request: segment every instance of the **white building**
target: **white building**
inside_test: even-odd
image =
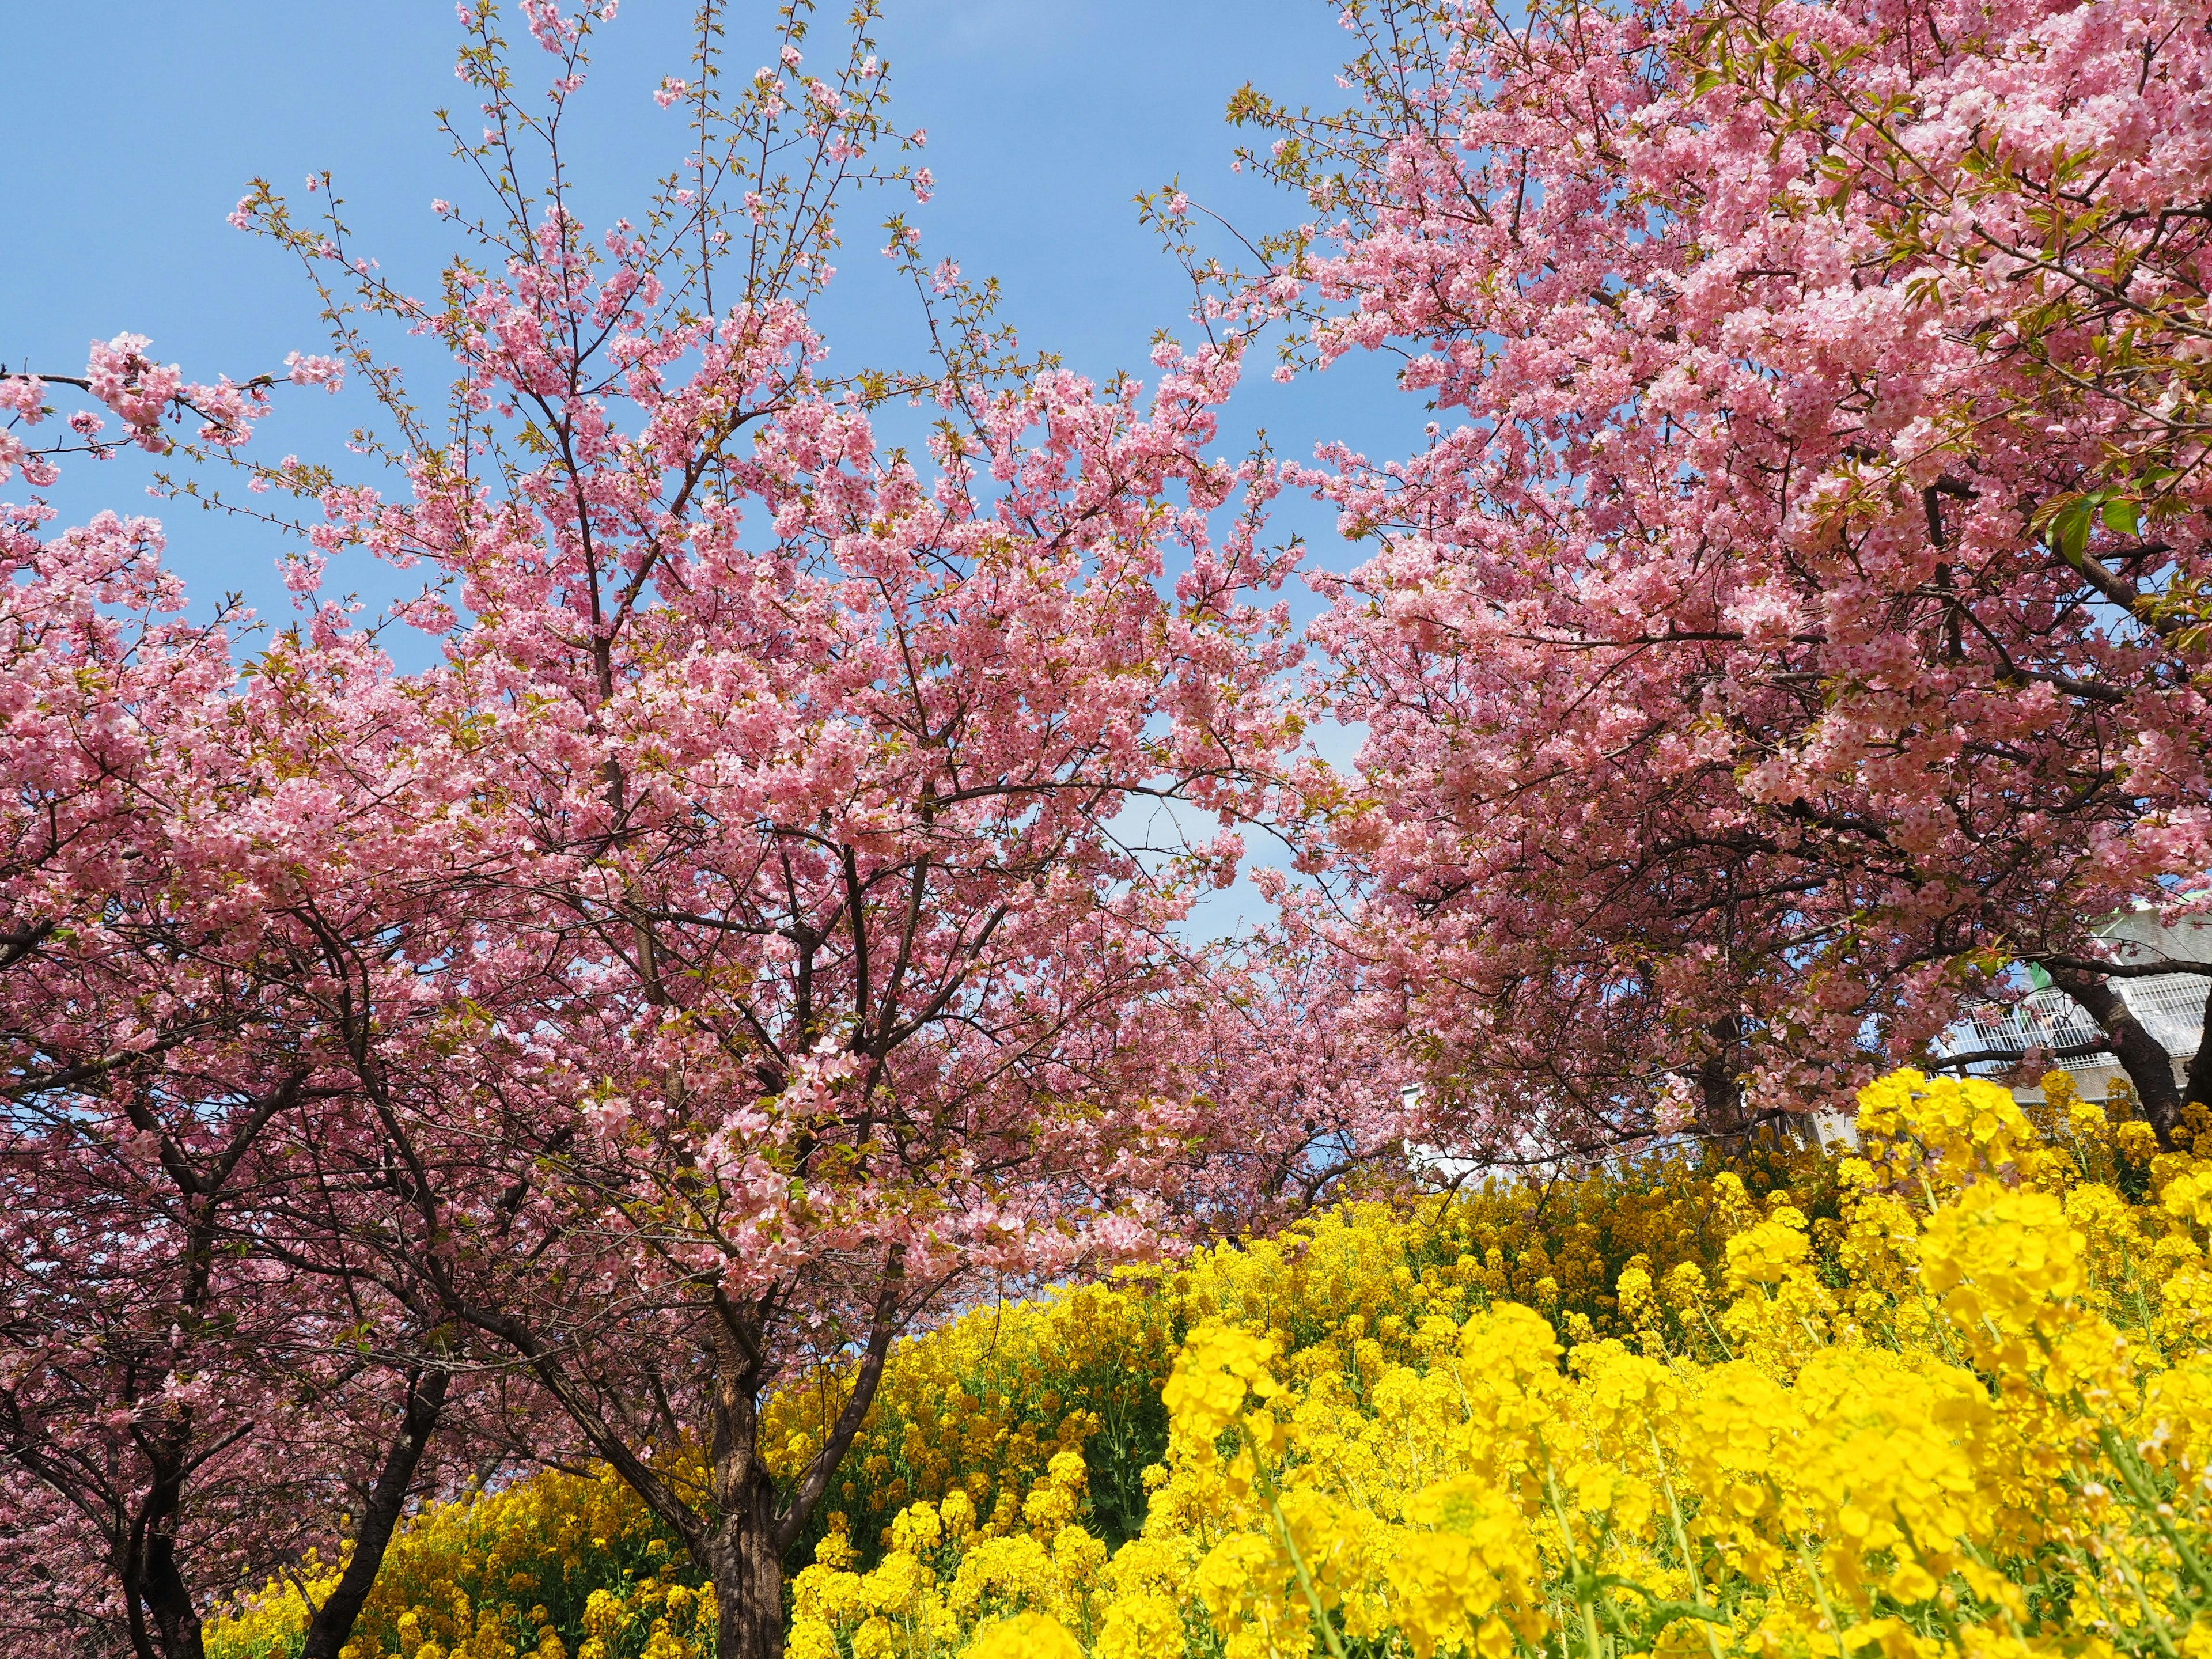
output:
[[[1985,1006],[1967,1014],[1936,1045],[1941,1056],[1989,1055],[1961,1067],[1970,1073],[2000,1073],[2011,1069],[2008,1060],[2039,1048],[2056,1055],[2056,1063],[2074,1075],[2082,1097],[2101,1101],[2124,1073],[2113,1054],[2093,1048],[2104,1041],[2103,1030],[2071,998],[2045,982],[2014,1004]],[[2202,1040],[2206,997],[2212,983],[2205,975],[2185,972],[2112,979],[2110,982],[2134,1017],[2168,1051],[2179,1085]],[[2099,932],[2115,948],[2113,959],[2119,963],[2174,961],[2212,963],[2212,924],[2191,921],[2169,929],[2147,911],[2115,919]],[[2031,1087],[2014,1090],[2022,1099],[2040,1099],[2040,1091]]]

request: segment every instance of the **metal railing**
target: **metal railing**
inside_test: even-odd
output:
[[[1971,1072],[2002,1070],[2033,1049],[2048,1050],[2063,1067],[2075,1073],[2108,1068],[2114,1064],[2101,1027],[2072,999],[2054,988],[2033,992],[2014,1004],[1987,1004],[1968,1011],[1936,1045],[1938,1054],[1955,1060],[1956,1068]],[[2202,1040],[2207,979],[2194,974],[2171,974],[2112,981],[2131,1013],[2171,1055],[2185,1060],[2195,1054]]]

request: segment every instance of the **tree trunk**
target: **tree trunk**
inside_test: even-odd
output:
[[[2046,967],[2053,984],[2080,1005],[2104,1030],[2162,1147],[2171,1150],[2182,1102],[2173,1078],[2171,1054],[2129,1011],[2124,1000],[2105,976],[2057,967]],[[2191,1064],[2191,1081],[2196,1081],[2197,1064]]]
[[[162,1659],[204,1659],[202,1621],[173,1561],[173,1553],[163,1540],[167,1559],[149,1574],[141,1591]]]
[[[391,1445],[378,1479],[356,1527],[351,1555],[336,1588],[313,1613],[301,1659],[337,1659],[373,1587],[426,1446],[439,1420],[452,1375],[440,1368],[410,1376],[400,1431]]]
[[[776,1490],[758,1443],[764,1328],[748,1309],[716,1331],[713,1440],[715,1522],[706,1542],[707,1567],[714,1583],[718,1601],[718,1659],[780,1659],[783,1650],[782,1567]]]
[[[1724,1139],[1740,1134],[1743,1128],[1742,1092],[1738,1065],[1741,1024],[1736,1016],[1725,1016],[1712,1022],[1706,1030],[1713,1048],[1698,1062],[1699,1126],[1707,1135]]]
[[[767,1322],[758,1305],[720,1302],[714,1340],[713,1447],[715,1521],[705,1535],[691,1534],[691,1553],[714,1580],[718,1601],[718,1659],[781,1659],[784,1650],[783,1564],[785,1553],[811,1516],[875,1399],[899,1317],[901,1291],[905,1281],[905,1247],[898,1244],[889,1251],[866,1343],[859,1357],[851,1391],[822,1445],[781,1506],[759,1439],[761,1400],[766,1382]]]
[[[153,1480],[131,1546],[131,1559],[125,1576],[125,1590],[143,1616],[132,1618],[134,1645],[144,1653],[149,1638],[162,1659],[204,1659],[202,1620],[178,1564],[174,1534],[179,1518],[182,1480],[181,1458],[176,1458]]]
[[[708,1547],[718,1601],[717,1659],[780,1659],[784,1649],[783,1565],[774,1485],[764,1466],[757,1457],[741,1490],[729,1494]]]
[[[2184,1093],[2185,1101],[2212,1109],[2212,978],[2208,978],[2206,1003],[2203,1013],[2203,1029],[2198,1047],[2189,1065]]]

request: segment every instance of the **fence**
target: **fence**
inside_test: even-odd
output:
[[[2033,1048],[2051,1051],[2063,1067],[2077,1074],[2112,1069],[2115,1062],[2106,1048],[2103,1029],[2070,998],[2055,988],[2045,988],[2009,1005],[1986,1005],[1967,1012],[1937,1045],[1938,1054],[1958,1060],[1955,1068],[1978,1073],[2002,1072]],[[2194,974],[2172,974],[2112,981],[2130,1012],[2170,1054],[2185,1061],[2195,1053],[2202,1039],[2207,979]]]

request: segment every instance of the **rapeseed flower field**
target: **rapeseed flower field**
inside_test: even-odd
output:
[[[1723,1165],[1655,1163],[1565,1182],[1343,1206],[1272,1239],[1229,1243],[1172,1267],[968,1315],[902,1347],[830,1514],[790,1581],[793,1659],[1150,1659],[1150,1656],[1754,1659],[2212,1659],[2212,1132],[2173,1154],[2051,1077],[2033,1120],[2002,1087],[1903,1071],[1862,1091],[1857,1155],[1764,1148]],[[550,1473],[423,1511],[397,1540],[349,1654],[368,1659],[705,1659],[713,1649],[711,1595],[615,1479]],[[249,1597],[210,1633],[213,1659],[295,1650],[317,1574]],[[779,1398],[775,1433],[794,1468],[810,1452],[834,1389]]]

